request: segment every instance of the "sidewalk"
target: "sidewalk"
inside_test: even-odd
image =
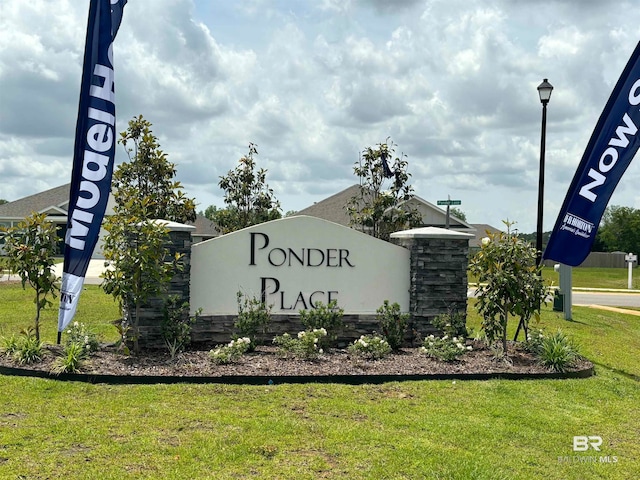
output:
[[[102,283],[102,279],[100,276],[105,269],[103,259],[94,259],[90,261],[87,271],[84,283],[90,285],[98,285]],[[0,281],[20,281],[20,276],[13,274],[11,275],[0,275]],[[62,277],[63,267],[63,263],[59,263],[54,266],[53,271],[57,277]]]

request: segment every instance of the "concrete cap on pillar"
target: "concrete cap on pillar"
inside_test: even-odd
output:
[[[157,219],[152,221],[155,223],[163,226],[169,231],[192,231],[196,230],[196,227],[192,225],[189,225],[171,221],[162,219]]]
[[[452,230],[435,227],[422,227],[420,228],[410,229],[392,233],[389,237],[394,238],[420,238],[443,239],[452,239],[450,240],[459,239],[470,239],[475,237],[475,235]]]

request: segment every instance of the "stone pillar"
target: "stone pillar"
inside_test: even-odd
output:
[[[412,319],[411,328],[422,337],[434,331],[432,320],[438,315],[455,311],[463,313],[466,318],[468,285],[467,272],[469,249],[469,241],[474,235],[435,227],[425,227],[398,232],[391,234],[391,242],[410,250],[410,312]]]
[[[139,346],[145,348],[159,348],[165,346],[162,337],[161,328],[164,312],[165,300],[172,295],[178,296],[184,302],[189,302],[190,294],[190,282],[191,248],[192,243],[191,232],[195,230],[194,226],[163,220],[157,221],[164,224],[169,231],[164,246],[168,251],[168,255],[172,257],[177,253],[182,255],[181,263],[183,267],[182,271],[175,272],[170,282],[166,293],[150,299],[141,309],[139,323]]]

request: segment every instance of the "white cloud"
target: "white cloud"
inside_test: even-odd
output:
[[[541,5],[515,1],[362,0],[310,2],[256,0],[230,3],[225,0],[139,0],[128,2],[115,48],[118,127],[121,131],[132,116],[142,114],[150,120],[164,150],[177,165],[179,178],[203,208],[212,203],[222,204],[217,178],[235,166],[250,142],[258,143],[258,164],[269,169],[268,179],[286,210],[302,208],[357,181],[351,172],[359,150],[391,137],[407,155],[417,194],[431,202],[449,195],[463,199],[462,208],[472,222],[499,224],[503,218],[517,220],[522,230],[533,231],[535,224],[541,110],[535,87],[546,77],[555,87],[548,111],[545,229],[550,228],[600,112],[640,35],[640,13],[626,1],[613,10],[603,2],[570,2],[547,0]],[[0,175],[0,198],[13,199],[69,181],[87,11],[87,4],[78,1],[4,0],[0,4]],[[632,164],[611,202],[638,206],[637,185],[639,167]]]

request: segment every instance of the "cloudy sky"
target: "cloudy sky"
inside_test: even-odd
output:
[[[115,45],[116,99],[119,132],[138,113],[149,120],[170,160],[177,165],[178,178],[203,211],[209,205],[224,206],[218,180],[247,152],[249,141],[258,144],[258,165],[268,169],[267,179],[285,211],[302,209],[357,182],[352,170],[361,150],[390,138],[407,157],[416,194],[433,203],[445,198],[459,199],[470,222],[501,226],[502,219],[516,220],[519,231],[535,231],[542,109],[536,88],[545,77],[555,86],[548,109],[544,230],[550,230],[596,122],[622,70],[640,38],[640,9],[630,1],[568,0],[254,0],[129,0]],[[12,200],[69,182],[89,0],[2,0],[0,7],[0,198]],[[640,208],[640,166],[635,159],[609,203]],[[116,162],[127,158],[120,146]]]

